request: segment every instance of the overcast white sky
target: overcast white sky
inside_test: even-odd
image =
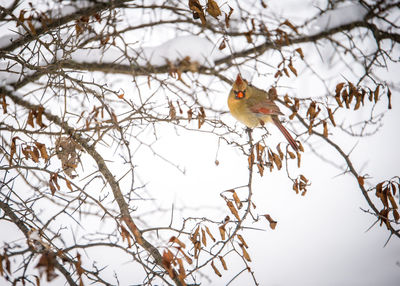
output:
[[[394,238],[384,247],[389,234],[385,227],[376,226],[366,232],[375,220],[373,216],[365,213],[360,209],[369,209],[353,178],[315,157],[306,146],[306,150],[302,157],[301,172],[313,182],[306,196],[296,195],[291,189],[291,185],[284,170],[265,173],[264,177],[255,176],[254,189],[254,200],[260,213],[268,213],[279,222],[275,230],[270,230],[266,222],[246,225],[264,229],[263,231],[249,230],[243,235],[249,246],[248,252],[252,260],[251,267],[261,285],[308,285],[379,286],[397,286],[400,282],[400,240]],[[165,162],[154,157],[147,148],[135,154],[139,180],[147,184],[148,192],[156,199],[159,206],[169,208],[172,204],[194,208],[208,206],[197,215],[211,215],[217,220],[222,218],[219,209],[225,202],[219,197],[222,191],[247,184],[247,159],[234,148],[222,142],[218,152],[219,166],[214,164],[218,146],[217,137],[204,133],[177,131],[171,126],[166,125],[158,130],[158,140],[153,147],[186,170],[185,176]],[[351,155],[355,168],[372,177],[372,184],[399,174],[400,152],[398,146],[399,139],[400,105],[399,92],[393,91],[393,109],[384,117],[384,125],[375,136],[366,138],[335,137],[348,152],[356,145]],[[272,0],[265,2],[279,15],[283,15],[296,22],[316,13],[319,1]],[[319,96],[323,88],[311,75],[297,80],[293,78],[281,82],[281,86],[288,86],[290,91],[300,97]],[[333,71],[327,63],[322,61],[317,51],[309,47],[303,49],[309,61],[327,77],[349,73],[339,67]],[[121,281],[129,281],[135,271],[127,267],[124,261],[114,253],[93,253],[99,257],[105,256],[117,266]],[[230,88],[222,83],[212,97],[214,105],[227,111],[226,100]],[[225,285],[236,272],[223,272],[223,278],[217,277],[209,266],[206,270],[213,282],[204,285]],[[195,49],[211,52],[204,39],[185,41],[185,49],[190,51],[192,56]],[[317,140],[315,146],[338,164],[343,164],[332,148]],[[232,285],[252,285],[250,275],[242,274]],[[166,35],[153,34],[148,39],[148,46],[157,46]],[[385,76],[397,80],[400,72],[399,65],[393,65]],[[277,129],[271,126],[273,146],[283,140]],[[122,77],[118,80],[126,91],[126,97],[133,96],[129,92],[130,82]],[[154,217],[155,225],[169,224],[169,217]],[[262,89],[268,80],[254,76],[254,83]],[[5,225],[2,233],[22,235],[12,227]],[[236,261],[227,259],[228,269],[240,269]],[[224,114],[221,119],[234,125],[236,121],[228,114]],[[173,56],[172,47],[163,45],[163,49]],[[322,47],[323,55],[329,56],[329,47]],[[50,285],[62,285],[58,278]],[[243,68],[243,72],[252,75],[251,69]],[[176,225],[180,224],[182,218],[176,218]],[[362,114],[355,114],[354,119],[361,118]],[[76,57],[88,58],[87,54]],[[0,277],[0,284],[6,282]],[[41,285],[47,285],[44,280]],[[217,233],[216,227],[212,232]]]

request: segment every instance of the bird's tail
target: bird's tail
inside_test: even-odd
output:
[[[291,146],[296,152],[300,149],[299,148],[296,142],[287,130],[281,123],[278,117],[276,116],[272,116],[272,117],[274,123],[282,133],[287,140],[288,142]]]

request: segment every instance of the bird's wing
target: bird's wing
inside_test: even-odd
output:
[[[280,115],[284,114],[280,111],[279,107],[271,100],[269,99],[264,99],[261,101],[255,100],[257,99],[251,100],[254,98],[249,98],[248,102],[248,106],[250,110],[254,113],[262,115],[262,114],[267,115]]]

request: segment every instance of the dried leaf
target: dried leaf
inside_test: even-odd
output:
[[[374,99],[375,103],[378,101],[379,97],[379,93],[380,85],[377,85],[377,86],[374,92]]]
[[[189,0],[189,8],[193,13],[193,18],[196,19],[200,18],[202,25],[204,25],[206,24],[206,20],[204,12],[202,7],[199,2],[199,0]]]
[[[21,138],[17,137],[13,137],[12,140],[10,150],[10,165],[11,167],[13,157],[16,152],[16,140]]]
[[[33,24],[32,25],[32,21],[29,19],[27,22],[30,30],[33,36],[34,35],[35,37],[36,33],[37,35],[36,30]]]
[[[180,241],[177,237],[173,236],[172,236],[169,241],[171,243],[175,243],[179,245],[180,247],[184,248],[186,247],[184,243]]]
[[[201,231],[202,233],[202,242],[204,246],[207,246],[207,241],[205,231],[202,227]]]
[[[244,239],[243,238],[240,234],[237,234],[237,237],[243,245],[247,248],[248,248],[248,246]]]
[[[217,3],[213,0],[208,0],[207,7],[207,12],[213,17],[217,19],[219,18],[217,17],[221,15],[221,13],[220,8],[219,8]]]
[[[364,177],[362,176],[358,176],[357,180],[358,178],[358,182],[360,186],[364,186]]]
[[[57,262],[56,259],[56,255],[52,252],[46,252],[41,255],[39,261],[35,267],[39,269],[40,276],[42,276],[44,272],[45,273],[46,273],[47,278],[47,282],[51,282],[53,280],[58,276],[55,272],[55,266]]]
[[[6,114],[7,112],[7,107],[8,103],[7,105],[6,100],[5,94],[1,94],[0,96],[2,100],[1,103],[1,104],[3,108],[3,114]]]
[[[133,221],[128,217],[127,217],[124,216],[120,219],[125,222],[128,227],[129,231],[130,230],[138,244],[142,245],[143,243],[142,237],[140,232]]]
[[[333,126],[337,126],[336,125],[332,111],[330,108],[327,108],[329,118]]]
[[[223,40],[220,45],[219,48],[219,50],[223,50],[226,46],[225,40]]]
[[[45,163],[46,162],[49,160],[49,156],[48,156],[45,144],[40,143],[36,141],[36,142],[33,143],[37,146],[37,147],[40,152],[40,156],[44,159],[45,159]]]
[[[345,83],[344,82],[340,82],[342,83],[338,83],[336,86],[335,91],[336,96],[339,96],[342,89]]]
[[[232,195],[236,205],[239,210],[241,209],[243,205],[236,192],[233,189],[233,193]]]
[[[298,151],[297,153],[297,157],[298,161],[297,159],[298,164],[298,168],[300,168],[301,162],[301,155]]]
[[[217,241],[215,239],[211,233],[208,227],[206,225],[205,228],[207,233],[214,242]]]
[[[327,123],[325,120],[321,122],[323,122],[323,135],[326,139],[328,136],[328,132]]]
[[[264,215],[264,217],[269,221],[270,227],[270,228],[274,230],[277,224],[277,221],[273,220],[269,214]]]
[[[290,21],[286,19],[281,25],[285,25],[292,29],[294,32],[298,34],[298,30],[297,29]]]
[[[227,201],[227,205],[231,212],[237,219],[238,220],[240,221],[240,218],[238,212],[231,201]]]
[[[171,263],[173,262],[174,256],[170,250],[168,249],[167,249],[163,251],[162,262],[163,265],[165,270],[167,270],[168,273],[171,278],[173,278],[175,277],[173,269]]]
[[[391,92],[389,88],[388,89],[387,93],[388,101],[388,109],[392,109],[391,100]]]
[[[225,13],[225,24],[228,29],[230,27],[229,20],[230,22],[230,18],[234,10],[235,9],[231,8],[228,4],[228,6],[230,10],[228,14]]]
[[[289,63],[288,68],[289,66],[289,68],[296,77],[298,76],[297,71],[292,64],[293,63]]]
[[[128,243],[128,248],[131,248],[132,244],[131,240],[132,238],[130,232],[122,225],[120,225],[121,231],[121,232],[122,241],[126,241],[124,240],[126,239]]]
[[[222,265],[224,269],[224,270],[228,270],[226,263],[223,257],[222,256],[218,256]]]
[[[304,59],[304,55],[302,49],[300,48],[295,49],[295,51],[300,55],[301,59]]]
[[[220,225],[222,226],[219,226],[220,235],[222,240],[225,240],[226,231],[225,229],[225,225]]]
[[[241,248],[243,253],[243,257],[249,262],[251,262],[251,259],[243,244],[239,244],[239,245]]]
[[[261,177],[263,176],[264,172],[264,167],[261,163],[257,163],[257,167]]]
[[[72,186],[69,180],[68,179],[64,179],[67,187],[69,188],[67,189],[71,189],[69,190],[73,191]]]
[[[217,266],[215,266],[213,261],[211,261],[211,265],[216,275],[219,275],[217,276],[222,277],[222,275],[216,267]]]
[[[252,148],[251,153],[248,157],[248,162],[250,170],[251,169],[253,164],[254,164],[254,158],[255,160],[254,156],[254,153]]]
[[[186,278],[186,274],[185,269],[183,265],[182,259],[180,258],[177,259],[177,260],[179,267],[179,277],[182,283],[183,282],[184,284],[184,279]],[[186,285],[185,283],[184,285]]]

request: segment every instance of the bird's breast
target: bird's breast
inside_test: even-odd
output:
[[[229,96],[228,99],[228,106],[233,117],[245,125],[250,128],[254,128],[262,124],[260,123],[262,122],[266,123],[270,121],[271,121],[271,117],[272,116],[259,113],[255,113],[251,111],[246,102],[244,99],[237,99],[233,96]]]

